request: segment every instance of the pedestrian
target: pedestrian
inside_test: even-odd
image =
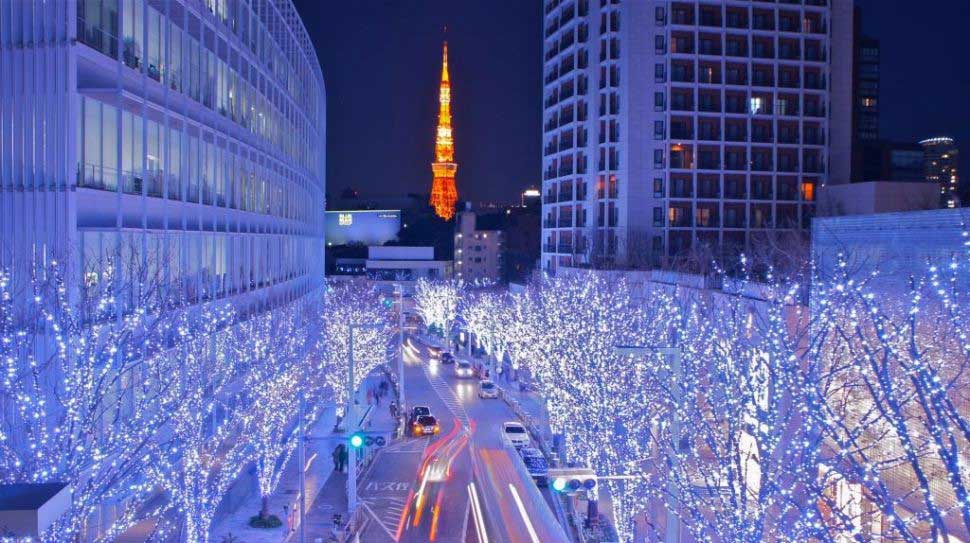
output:
[[[392,399],[389,405],[390,415],[391,413],[392,418],[396,418],[397,416],[397,405],[395,401],[393,400]]]
[[[349,458],[349,452],[348,448],[341,444],[341,471],[346,470]]]
[[[332,454],[334,469],[336,471],[340,471],[340,462],[341,458],[340,449],[342,446],[342,444],[338,444],[333,451]]]
[[[293,531],[293,520],[294,515],[292,515],[287,505],[283,505],[283,521],[285,528],[286,532],[288,533]]]

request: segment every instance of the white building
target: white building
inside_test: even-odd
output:
[[[465,210],[459,213],[456,222],[456,228],[454,246],[455,278],[469,284],[485,284],[489,285],[497,283],[502,280],[503,264],[503,231],[497,228],[491,229],[482,228],[479,224],[479,216],[467,206]]]
[[[104,268],[106,254],[161,268],[169,282],[180,281],[189,300],[227,298],[244,307],[254,300],[274,304],[297,298],[323,281],[325,93],[323,75],[307,32],[290,0],[59,0],[44,2],[0,0],[0,112],[0,265],[22,264],[40,266],[49,259],[68,254],[85,281],[98,282],[110,275]]]
[[[852,3],[848,0],[726,1],[677,0],[545,0],[544,15],[543,222],[542,269],[577,265],[652,266],[702,243],[727,250],[743,249],[758,231],[808,228],[816,188],[830,179],[843,182],[849,179],[851,126]]]

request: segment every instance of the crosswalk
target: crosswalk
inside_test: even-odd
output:
[[[431,372],[428,365],[424,365],[424,372],[436,393],[449,410],[460,422],[463,427],[468,428],[469,424],[468,414],[452,388],[439,373]]]

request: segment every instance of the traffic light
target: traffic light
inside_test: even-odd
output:
[[[552,488],[557,492],[568,494],[573,494],[581,490],[589,491],[595,488],[597,482],[597,478],[595,472],[588,468],[581,468],[554,468],[549,470],[548,476],[552,482]]]
[[[356,432],[349,437],[349,443],[352,448],[357,449],[374,446],[379,447],[385,446],[389,442],[390,432]]]
[[[393,299],[388,297],[385,297],[382,302],[384,306],[386,309],[390,309],[393,307],[394,303]]]

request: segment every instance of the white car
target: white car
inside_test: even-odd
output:
[[[511,446],[517,449],[521,447],[528,446],[530,443],[530,437],[525,427],[520,423],[511,421],[503,423],[502,432],[502,436],[507,445]]]
[[[466,361],[458,361],[454,367],[455,375],[460,378],[469,378],[473,376],[473,369],[470,363]]]
[[[498,399],[498,387],[494,383],[489,380],[483,380],[479,382],[479,387],[478,396],[483,399]]]

